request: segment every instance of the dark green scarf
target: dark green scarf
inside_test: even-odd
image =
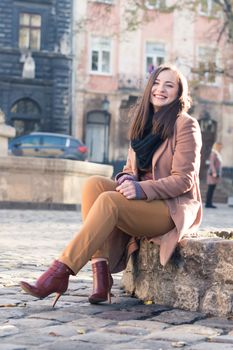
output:
[[[142,138],[133,140],[131,140],[131,145],[136,154],[137,164],[138,168],[141,170],[146,170],[151,169],[151,164],[153,155],[155,152],[160,146],[164,141],[159,133],[155,134],[151,134],[152,128],[152,121],[154,116],[152,115],[148,120],[146,125],[145,128]]]

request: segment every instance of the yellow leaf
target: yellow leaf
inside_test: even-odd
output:
[[[151,305],[155,303],[151,300],[146,300],[148,301],[144,301],[144,305]]]

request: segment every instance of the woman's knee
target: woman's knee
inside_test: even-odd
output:
[[[84,184],[83,191],[93,191],[91,192],[98,190],[98,192],[108,191],[109,190],[113,190],[115,186],[115,182],[105,177],[97,175],[92,175],[94,176],[91,176],[86,180]]]
[[[100,194],[98,199],[102,202],[107,206],[113,208],[113,207],[118,208],[121,206],[122,206],[122,201],[126,200],[125,199],[123,196],[123,195],[116,191],[107,191]]]
[[[84,184],[84,187],[89,187],[96,186],[96,185],[100,180],[101,182],[101,177],[97,175],[93,175],[93,176],[88,177]]]

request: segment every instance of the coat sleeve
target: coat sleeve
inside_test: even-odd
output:
[[[175,142],[175,146],[170,174],[166,177],[155,180],[148,180],[140,182],[141,187],[147,196],[147,200],[150,201],[156,199],[167,199],[176,197],[189,191],[195,183],[195,180],[199,173],[200,165],[200,154],[202,142],[201,137],[201,132],[197,120],[189,117],[184,119],[181,121],[177,120],[176,127]]]

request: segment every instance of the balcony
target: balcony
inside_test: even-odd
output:
[[[147,81],[147,77],[146,76],[130,75],[123,74],[119,74],[117,77],[118,83],[118,89],[121,90],[140,91],[142,91]]]

